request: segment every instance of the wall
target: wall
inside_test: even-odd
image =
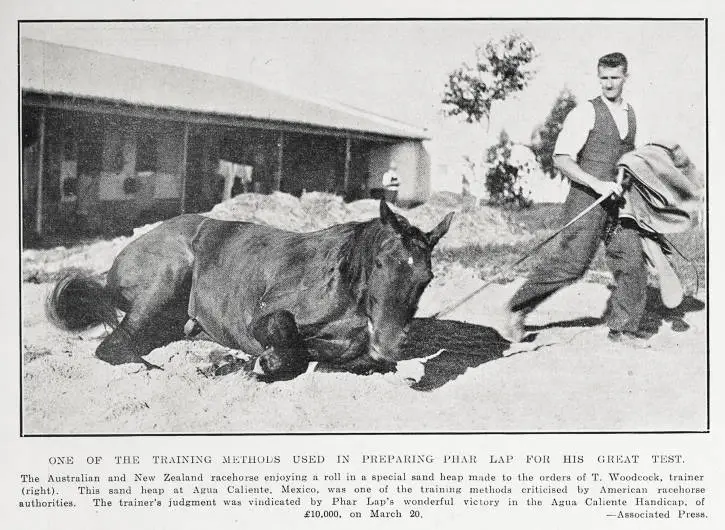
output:
[[[179,213],[183,178],[183,149],[184,125],[175,122],[46,109],[46,121],[44,158],[42,223],[44,234],[61,233],[117,233],[148,222],[170,217]],[[24,148],[23,174],[24,228],[29,232],[35,230],[37,177],[40,130]],[[152,150],[156,163],[149,171],[138,171],[139,144],[148,141],[143,135],[151,135],[155,138]],[[123,189],[129,179],[135,179],[136,190]],[[24,109],[25,115],[40,114],[40,110]],[[39,128],[39,119],[34,127]]]
[[[253,167],[251,191],[266,193],[273,191],[274,177],[277,171],[277,146],[278,132],[215,126],[190,126],[187,167],[183,167],[185,125],[177,122],[77,111],[56,111],[46,108],[47,120],[43,191],[43,234],[62,233],[113,234],[181,213],[184,173],[188,170],[187,181],[186,211],[206,211],[222,199],[221,190],[216,190],[219,162],[222,158]],[[422,143],[413,141],[388,144],[371,140],[355,140],[351,142],[348,187],[344,186],[346,143],[344,138],[294,133],[285,137],[282,191],[298,194],[304,190],[336,193],[351,201],[368,196],[369,189],[378,186],[392,159],[397,162],[401,179],[399,202],[406,205],[424,201],[429,195],[430,159]],[[35,198],[37,186],[37,141],[30,133],[40,131],[37,125],[28,127],[28,141],[24,143],[23,190],[25,231],[33,232],[35,224]],[[155,152],[154,163],[148,163],[150,152]],[[23,109],[31,123],[31,109]]]
[[[381,188],[383,175],[387,170],[391,162],[395,162],[400,180],[400,186],[398,196],[398,202],[403,205],[411,205],[423,202],[427,199],[430,193],[430,158],[426,149],[420,141],[408,141],[371,148],[369,158],[369,176],[368,185],[369,189]]]
[[[183,167],[183,125],[172,122],[128,119],[109,121],[104,129],[103,166],[99,181],[98,193],[100,219],[95,220],[93,228],[105,233],[126,229],[180,213],[180,201],[182,193]],[[139,167],[138,155],[142,142],[151,142],[156,161],[154,168]],[[135,183],[135,192],[123,188],[131,182]]]

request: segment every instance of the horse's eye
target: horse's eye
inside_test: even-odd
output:
[[[376,267],[378,268],[382,268],[383,266],[383,265],[380,259],[376,259],[375,262]]]

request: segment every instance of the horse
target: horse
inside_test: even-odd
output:
[[[148,368],[156,367],[143,358],[154,349],[204,332],[214,342],[249,355],[255,372],[266,381],[290,379],[306,371],[311,360],[331,369],[362,374],[394,371],[421,295],[432,278],[431,251],[448,230],[454,213],[450,213],[426,234],[380,200],[379,217],[367,221],[338,224],[315,232],[297,233],[255,223],[217,220],[197,214],[185,214],[169,219],[127,245],[115,259],[104,281],[72,271],[57,281],[45,304],[48,319],[59,328],[76,331],[106,322],[113,329],[95,350],[96,357],[111,364],[142,363]],[[125,314],[119,323],[118,310]]]

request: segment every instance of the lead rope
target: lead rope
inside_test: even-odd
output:
[[[439,318],[451,312],[473,298],[490,285],[498,280],[503,274],[511,271],[530,257],[567,228],[583,217],[597,206],[609,198],[611,196],[600,196],[596,201],[583,210],[558,230],[535,246],[515,262],[496,274],[481,286],[462,299],[457,301],[432,315],[428,318]]]

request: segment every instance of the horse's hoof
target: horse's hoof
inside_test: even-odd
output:
[[[267,375],[258,373],[253,370],[254,369],[244,365],[243,370],[245,377],[252,381],[264,383],[271,383],[275,380]]]
[[[222,376],[226,375],[242,370],[246,371],[246,361],[236,358],[232,358],[221,364],[212,363],[214,377],[215,376]]]
[[[231,373],[231,371],[241,371],[250,379],[257,381],[263,381],[265,375],[255,370],[255,368],[258,362],[258,358],[252,358],[246,361],[241,359],[234,363],[234,370],[227,371],[224,373]],[[223,366],[218,368],[221,370],[225,368],[225,366]],[[215,375],[224,375],[226,374],[215,373]]]

